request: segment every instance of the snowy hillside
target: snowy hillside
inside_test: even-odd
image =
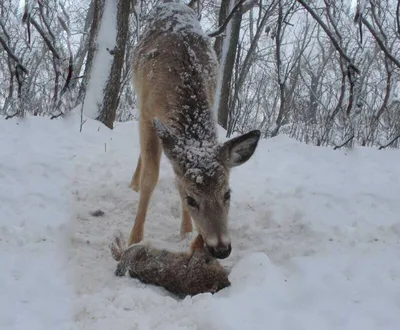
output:
[[[35,117],[19,120],[0,121],[0,330],[65,329],[88,330],[163,329],[295,330],[299,329],[316,330],[344,329],[353,330],[398,330],[400,326],[400,163],[400,151],[363,148],[335,151],[303,144],[284,136],[261,141],[252,160],[232,172],[231,180],[232,196],[230,222],[233,252],[229,258],[221,261],[223,265],[232,269],[230,276],[232,286],[214,295],[206,294],[178,300],[162,289],[145,285],[128,277],[118,278],[114,276],[115,263],[107,247],[115,229],[121,229],[127,236],[132,225],[139,195],[128,188],[139,153],[137,122],[119,123],[112,132],[96,121],[88,120],[79,133],[79,116],[72,115],[65,119],[51,120]],[[187,249],[189,241],[179,242],[180,202],[173,182],[172,169],[163,155],[160,180],[152,198],[145,228],[145,239],[176,251]],[[90,214],[99,209],[105,213],[101,218]]]

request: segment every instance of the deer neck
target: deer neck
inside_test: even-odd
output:
[[[216,125],[210,102],[208,100],[204,92],[199,86],[195,87],[186,85],[187,86],[177,88],[177,96],[174,103],[171,108],[172,117],[170,121],[170,125],[176,135],[183,144],[194,147],[213,146],[217,143],[217,134]]]

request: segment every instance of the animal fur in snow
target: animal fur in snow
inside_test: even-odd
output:
[[[155,248],[147,244],[139,243],[127,247],[124,239],[122,233],[118,231],[114,236],[113,240],[110,246],[112,256],[118,263],[115,273],[116,276],[124,276],[128,270],[130,276],[137,279],[146,284],[150,284],[163,287],[167,290],[181,297],[190,296],[207,292],[214,293],[226,287],[230,286],[230,282],[228,278],[228,271],[224,269],[217,259],[213,258],[205,246],[201,234],[192,242],[190,253],[178,252],[173,252]]]

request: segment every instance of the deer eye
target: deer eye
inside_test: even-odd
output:
[[[192,197],[188,196],[187,195],[186,200],[188,205],[192,207],[197,207],[198,205],[197,203]]]
[[[206,257],[205,262],[207,265],[211,264],[212,260],[211,258],[207,258]]]
[[[229,201],[231,196],[230,190],[226,192],[224,196],[224,201]]]

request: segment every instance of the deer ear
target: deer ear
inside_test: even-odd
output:
[[[229,140],[223,144],[220,153],[220,161],[226,165],[229,168],[235,167],[241,165],[250,159],[254,152],[258,144],[260,136],[260,130],[254,130],[247,133]]]
[[[153,126],[155,130],[157,135],[160,139],[162,143],[163,147],[166,152],[170,152],[177,142],[177,138],[176,137],[168,128],[164,123],[157,118],[153,118]]]

